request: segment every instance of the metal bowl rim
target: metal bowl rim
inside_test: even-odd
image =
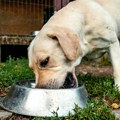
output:
[[[81,89],[85,87],[85,85],[83,84],[75,88],[63,88],[65,89],[61,88],[56,89],[48,88],[50,89],[44,88],[36,88],[28,87],[16,84],[23,81],[23,82],[27,81],[25,82],[30,81],[36,81],[33,79],[29,79],[27,80],[18,80],[14,82],[12,86],[14,86],[20,88],[26,89],[30,90],[28,89],[33,90],[31,89],[35,90],[39,90],[44,91],[42,90],[53,91],[62,91],[60,90],[66,91],[73,90],[77,90]]]

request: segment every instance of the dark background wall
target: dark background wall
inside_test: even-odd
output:
[[[23,57],[27,58],[28,54],[27,56],[27,51],[28,45],[2,45],[1,48],[2,53],[1,54],[1,61],[4,62],[8,59],[9,55],[10,56],[13,58]]]
[[[47,22],[47,21],[53,13],[54,9],[53,8],[53,0],[0,0],[0,35],[15,35],[13,36],[20,35],[30,35],[31,32],[38,30],[40,30],[44,23]],[[0,58],[2,62],[6,61],[9,56],[16,57],[14,58],[21,57],[27,57],[27,51],[28,45],[22,45],[6,44],[2,44],[0,50],[1,48],[1,53]]]
[[[52,15],[53,15],[55,10],[58,10],[64,6],[70,1],[68,0],[0,0],[0,35],[30,35],[31,32],[38,30],[40,30],[42,26],[46,23],[51,16]],[[24,56],[22,57],[27,57],[27,49],[28,45],[11,45],[7,44],[5,45],[1,45],[1,55],[0,57],[2,61],[5,61],[8,57],[9,55],[13,57],[19,57]]]
[[[44,22],[44,6],[42,2],[43,0],[11,0],[1,0],[0,3],[0,34],[29,34],[33,31],[38,30],[43,26]]]

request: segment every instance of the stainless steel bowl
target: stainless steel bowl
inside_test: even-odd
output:
[[[36,36],[39,32],[40,31],[34,31],[30,33],[32,36]]]
[[[72,114],[74,114],[74,110],[75,106],[76,103],[79,107],[83,108],[86,106],[87,98],[87,92],[83,84],[82,86],[81,86],[77,88],[63,89],[41,89],[35,88],[35,84],[33,80],[27,80],[23,81],[19,81],[14,83],[11,88],[8,94],[1,100],[0,105],[3,108],[14,113],[31,116],[39,116],[48,117],[56,115],[57,112],[58,116],[68,116],[69,112]]]

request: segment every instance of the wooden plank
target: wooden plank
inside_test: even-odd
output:
[[[59,10],[63,7],[67,5],[70,1],[71,0],[54,0],[54,11],[58,11]]]
[[[61,9],[62,7],[62,0],[54,0],[54,11],[57,11]]]
[[[27,36],[23,35],[25,36],[21,35],[23,36],[0,36],[0,45],[29,45],[30,43],[34,38],[34,36]]]
[[[62,0],[62,6],[60,7],[63,7],[67,5],[70,1],[71,0]]]

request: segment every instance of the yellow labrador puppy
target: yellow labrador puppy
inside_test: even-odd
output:
[[[29,59],[29,65],[33,70],[35,74],[36,78],[36,87],[47,88],[69,88],[78,86],[77,79],[75,75],[75,66],[79,65],[83,57],[88,54],[95,58],[101,56],[104,52],[108,52],[110,55],[113,67],[114,73],[115,84],[120,88],[120,47],[118,39],[120,35],[120,0],[77,0],[72,2],[71,2],[65,7],[60,10],[53,15],[50,19],[43,27],[35,38],[31,43],[29,47],[28,55]]]

